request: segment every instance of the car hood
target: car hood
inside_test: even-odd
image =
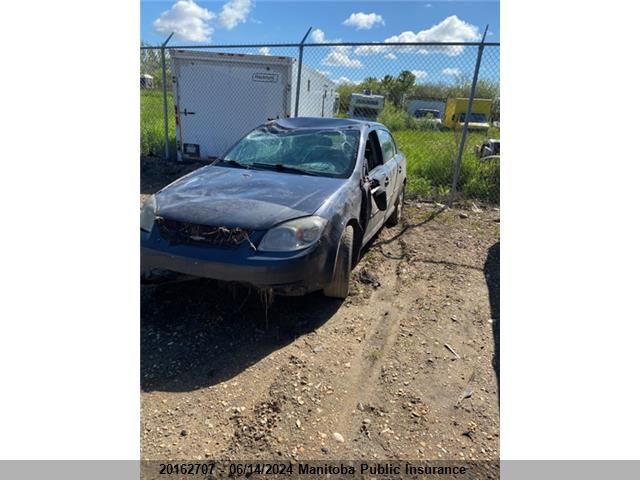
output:
[[[290,219],[313,214],[331,195],[345,183],[347,179],[303,175],[265,170],[252,170],[211,165],[195,171],[171,184],[156,194],[157,210],[158,216],[175,220],[205,225],[235,227],[257,230],[268,229],[274,225]]]

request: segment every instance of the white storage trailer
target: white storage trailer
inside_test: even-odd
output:
[[[351,93],[349,100],[349,104],[348,108],[347,117],[355,119],[375,121],[383,109],[384,107],[385,97],[382,95],[377,95],[366,93]]]
[[[178,160],[193,159],[216,159],[253,128],[272,119],[294,116],[297,78],[297,62],[291,57],[238,54],[203,51],[170,49],[175,113]],[[318,72],[303,65],[298,116],[333,117],[335,96],[335,84]]]
[[[317,71],[303,64],[302,70],[300,95],[298,116],[330,118],[334,117],[334,108],[336,89],[336,85],[324,75]],[[295,100],[297,80],[297,68],[298,62],[294,59],[292,64],[291,111],[291,116],[295,116]]]

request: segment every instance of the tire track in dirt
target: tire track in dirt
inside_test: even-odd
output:
[[[303,446],[314,439],[307,436],[312,432],[306,428],[312,424],[316,428],[324,428],[328,423],[321,413],[333,411],[332,396],[338,389],[326,380],[327,373],[333,374],[337,373],[329,371],[335,352],[326,341],[333,330],[341,328],[344,323],[348,321],[348,313],[342,307],[326,322],[313,331],[301,336],[284,349],[272,354],[276,367],[259,369],[256,374],[256,383],[262,385],[260,392],[253,396],[253,405],[247,412],[232,418],[235,423],[234,434],[226,449],[229,458],[241,458],[245,456],[268,459],[286,457],[296,458],[304,453],[306,458],[310,458]]]
[[[393,285],[385,285],[372,292],[365,305],[359,305],[357,322],[350,318],[352,308],[343,305],[331,319],[317,330],[299,338],[289,350],[296,350],[293,355],[289,355],[288,362],[276,361],[282,366],[274,375],[264,371],[265,377],[259,380],[265,386],[259,395],[255,395],[253,405],[248,413],[231,418],[237,422],[235,434],[226,449],[231,456],[244,451],[262,452],[273,457],[286,456],[287,448],[292,449],[294,459],[301,448],[307,459],[315,452],[306,452],[303,445],[315,439],[327,440],[325,448],[334,456],[343,451],[351,457],[352,441],[362,434],[352,413],[360,404],[362,408],[372,402],[372,393],[377,387],[383,358],[397,339],[402,311],[393,301],[400,284],[395,274],[396,266],[392,264],[386,277],[393,280]],[[329,371],[334,381],[329,384],[324,380],[314,384],[311,380],[313,372],[318,373],[318,366],[336,364],[337,371]],[[345,328],[362,331],[361,336],[345,335],[340,345],[327,345],[326,340],[332,332]],[[300,435],[287,434],[287,425],[299,423]],[[332,440],[333,432],[339,432],[346,441],[342,445]],[[360,271],[372,266],[360,265],[352,274],[357,277]],[[315,433],[306,431],[303,423],[319,429]],[[325,395],[304,395],[313,390],[324,391]],[[306,408],[315,403],[317,408]]]
[[[400,253],[397,260],[392,260],[382,268],[372,262],[366,262],[353,273],[357,275],[365,269],[370,277],[370,270],[374,271],[374,281],[380,278],[384,278],[385,283],[371,293],[364,315],[377,319],[367,327],[365,341],[360,342],[352,360],[349,375],[344,378],[345,393],[334,424],[335,431],[341,432],[346,441],[352,443],[364,434],[371,438],[363,428],[358,415],[354,415],[354,410],[381,412],[381,408],[375,404],[374,391],[379,388],[381,369],[387,355],[397,341],[403,309],[394,302],[403,287],[397,274],[404,256]],[[403,245],[394,241],[387,245],[387,250],[395,250],[392,254],[398,254],[398,245],[404,251]],[[395,233],[396,229],[383,231],[383,237],[391,237]],[[391,278],[391,285],[385,284]],[[357,446],[346,444],[347,448]],[[376,305],[375,309],[369,305]]]

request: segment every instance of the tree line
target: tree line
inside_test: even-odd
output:
[[[410,71],[404,70],[398,76],[386,75],[382,78],[368,77],[358,83],[338,85],[337,91],[340,96],[340,102],[341,110],[348,108],[350,94],[355,93],[361,93],[366,89],[372,94],[384,95],[386,102],[390,102],[396,109],[405,109],[408,102],[412,99],[436,99],[445,101],[449,98],[468,98],[471,87],[470,79],[460,78],[454,83],[416,83],[416,76]],[[499,99],[499,83],[486,80],[478,80],[476,87],[476,98]],[[499,100],[493,103],[495,111],[493,118],[499,117]]]

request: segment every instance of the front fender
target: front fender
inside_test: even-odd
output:
[[[333,246],[327,256],[327,269],[334,273],[337,257],[337,251],[343,232],[348,224],[355,224],[361,232],[354,232],[359,236],[363,230],[360,219],[362,202],[362,193],[358,182],[350,182],[346,187],[336,192],[316,213],[316,214],[328,219],[327,228],[325,232],[325,240]],[[359,241],[354,244],[354,258],[358,253],[359,245]]]

